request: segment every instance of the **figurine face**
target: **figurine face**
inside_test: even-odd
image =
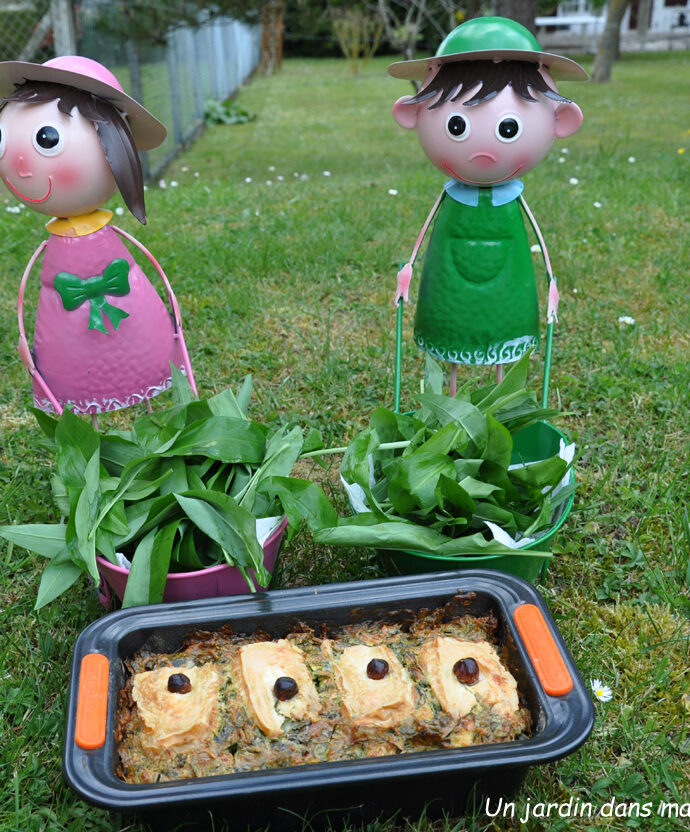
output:
[[[34,210],[47,215],[64,217],[85,214],[102,206],[116,192],[116,185],[94,126],[75,109],[70,116],[59,111],[56,100],[37,104],[10,102],[0,112],[0,177],[9,190],[19,199]]]
[[[429,109],[429,102],[406,105],[411,96],[402,97],[393,107],[395,120],[403,127],[416,129],[420,143],[427,156],[443,173],[468,184],[483,186],[499,184],[520,176],[533,168],[545,157],[555,138],[569,136],[577,130],[582,121],[582,114],[576,104],[552,101],[540,93],[533,93],[538,101],[525,101],[508,86],[490,100],[470,106],[463,105],[476,91],[477,87],[469,90],[456,101],[449,101],[434,109]]]

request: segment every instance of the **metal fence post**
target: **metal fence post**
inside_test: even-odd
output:
[[[208,54],[210,62],[210,70],[212,97],[217,99],[221,98],[219,82],[219,78],[217,70],[218,64],[218,59],[215,40],[214,24],[212,23],[207,26],[206,30],[209,44]]]
[[[179,80],[175,31],[167,37],[166,54],[168,71],[168,75],[170,86],[170,95],[173,125],[173,134],[175,145],[179,147],[183,142],[183,136],[182,119],[180,95],[180,84]]]
[[[220,27],[218,21],[214,21],[213,25],[214,61],[214,67],[217,79],[218,87],[218,98],[223,101],[226,96],[226,84],[225,59],[223,46]]]
[[[73,16],[72,3],[68,0],[51,0],[50,5],[50,10],[52,21],[55,52],[56,56],[73,55],[76,51],[76,40]]]
[[[198,47],[196,32],[191,30],[187,30],[189,46],[189,51],[193,65],[191,75],[196,116],[202,120],[204,116],[204,100],[201,69],[202,62]]]

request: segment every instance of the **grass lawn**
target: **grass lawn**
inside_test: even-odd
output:
[[[555,554],[542,590],[585,680],[599,679],[613,690],[611,702],[595,702],[597,721],[588,743],[568,759],[531,771],[516,798],[516,818],[477,816],[437,824],[446,830],[518,829],[527,804],[591,801],[596,809],[615,800],[613,818],[532,818],[529,830],[592,829],[684,830],[689,820],[658,815],[660,800],[690,805],[690,530],[687,517],[689,436],[688,195],[690,191],[690,52],[624,57],[608,86],[563,84],[584,110],[585,126],[526,177],[525,195],[544,232],[561,290],[560,322],[555,334],[552,394],[565,413],[558,424],[579,443],[578,492],[573,510],[556,539]],[[412,88],[385,75],[386,59],[375,59],[354,79],[343,61],[289,60],[276,78],[258,78],[243,90],[239,100],[259,117],[245,126],[210,128],[166,173],[167,188],[150,187],[147,194],[149,225],[142,229],[130,215],[116,218],[119,225],[137,236],[163,264],[179,298],[196,377],[203,395],[240,382],[248,372],[256,379],[253,418],[319,427],[328,445],[341,445],[364,426],[373,407],[392,404],[395,315],[392,302],[398,265],[406,260],[442,182],[410,134],[399,129],[389,113],[393,102]],[[82,628],[103,613],[92,587],[83,579],[59,602],[35,614],[32,609],[43,563],[22,550],[0,543],[2,723],[0,830],[142,830],[143,825],[82,804],[62,781],[60,759],[72,645]],[[0,198],[3,279],[0,289],[0,522],[47,522],[57,517],[49,493],[50,459],[36,444],[39,433],[30,412],[29,383],[16,354],[16,287],[29,256],[44,236],[42,219],[26,209],[15,215],[3,209],[16,203],[6,194]],[[277,584],[287,586],[373,577],[378,571],[371,551],[317,548],[304,531],[283,549]],[[424,359],[411,340],[412,307],[406,309],[403,366],[403,404],[412,407]],[[321,478],[338,494],[336,465]],[[28,306],[35,309],[37,274]],[[429,828],[423,817],[411,829]],[[649,803],[649,817],[635,817]]]

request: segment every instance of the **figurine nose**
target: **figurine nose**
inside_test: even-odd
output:
[[[16,166],[18,175],[23,178],[27,178],[33,176],[32,172],[25,167],[25,160],[23,156],[19,156],[17,160],[17,164]]]
[[[469,160],[471,162],[475,162],[484,167],[489,167],[497,162],[496,156],[491,153],[487,151],[479,152],[472,155]]]

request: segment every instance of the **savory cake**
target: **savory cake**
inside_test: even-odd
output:
[[[450,615],[443,609],[399,616],[402,622],[369,621],[316,632],[307,626],[297,627],[283,638],[273,640],[266,634],[234,635],[228,626],[214,632],[191,632],[179,652],[163,654],[142,651],[126,661],[129,676],[121,692],[115,730],[120,760],[118,774],[127,783],[142,783],[463,746],[524,738],[531,728],[528,709],[520,702],[516,681],[499,656],[496,644],[497,620],[492,616]]]

